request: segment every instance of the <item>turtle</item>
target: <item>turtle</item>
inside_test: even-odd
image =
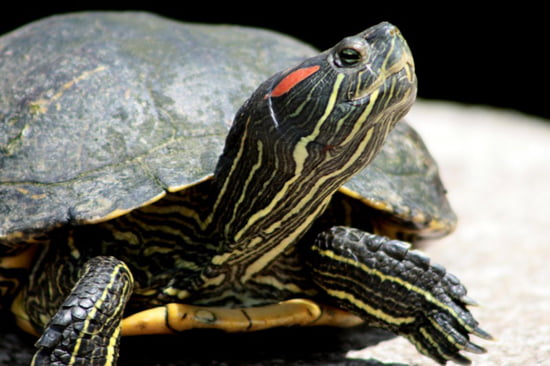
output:
[[[323,52],[283,34],[251,27],[177,22],[154,14],[135,12],[85,12],[48,17],[0,37],[0,167],[0,291],[2,308],[11,310],[19,327],[38,337],[32,365],[112,365],[117,363],[121,335],[172,334],[202,327],[241,333],[284,326],[321,326],[349,327],[365,323],[404,336],[423,354],[439,362],[470,363],[462,351],[481,353],[486,349],[470,341],[470,335],[491,339],[467,308],[475,304],[458,278],[411,245],[421,239],[440,237],[453,231],[456,221],[434,161],[419,135],[403,120],[416,98],[417,82],[412,54],[400,30],[386,21],[344,39]]]

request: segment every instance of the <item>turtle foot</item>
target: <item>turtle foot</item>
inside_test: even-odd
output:
[[[35,345],[38,349],[31,364],[33,366],[44,365],[52,365],[99,366],[116,364],[121,316],[132,288],[132,277],[125,264],[111,257],[96,257],[86,263],[83,274],[57,312],[51,319]]]
[[[478,304],[467,296],[467,290],[457,277],[447,272],[443,266],[431,263],[429,258],[420,251],[409,249],[411,244],[344,227],[335,227],[318,237],[308,257],[310,267],[313,272],[314,280],[327,296],[332,305],[349,311],[359,316],[371,326],[387,329],[405,337],[415,345],[420,352],[443,364],[450,360],[460,364],[470,364],[469,359],[462,355],[461,351],[483,353],[486,349],[471,342],[470,335],[475,335],[485,339],[492,339],[490,335],[479,327],[477,322],[466,306]]]

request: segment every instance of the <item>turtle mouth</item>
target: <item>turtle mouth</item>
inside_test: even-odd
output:
[[[391,94],[390,97],[396,97],[400,94],[399,91],[403,94],[410,94],[405,91],[410,91],[414,95],[416,94],[417,82],[414,65],[414,62],[410,53],[405,53],[403,58],[386,71],[380,73],[378,77],[372,82],[370,86],[358,92],[356,91],[350,91],[348,102],[355,105],[361,104],[365,102],[377,91],[385,92]]]
[[[417,84],[415,70],[414,59],[405,39],[396,27],[388,23],[383,23],[370,28],[361,35],[370,45],[373,53],[373,62],[366,65],[365,69],[360,72],[365,75],[359,75],[358,80],[364,80],[362,85],[356,86],[354,90],[350,90],[348,96],[349,101],[354,104],[358,104],[366,100],[375,93],[379,93],[385,96],[385,99],[400,99],[410,90],[415,94]]]

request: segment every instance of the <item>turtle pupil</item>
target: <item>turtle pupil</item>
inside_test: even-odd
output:
[[[342,64],[342,66],[352,66],[358,63],[361,59],[361,53],[357,50],[353,48],[345,48],[340,51],[338,55],[340,60]]]

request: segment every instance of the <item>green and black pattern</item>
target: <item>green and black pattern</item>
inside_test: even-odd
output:
[[[257,29],[177,23],[146,14],[95,13],[66,15],[43,20],[0,38],[0,73],[7,76],[0,86],[0,166],[0,292],[22,328],[40,336],[33,365],[115,365],[120,335],[174,333],[191,328],[212,328],[232,332],[293,325],[349,326],[362,321],[406,336],[422,353],[440,362],[469,362],[460,352],[484,352],[469,339],[471,334],[489,339],[465,306],[473,304],[460,281],[397,238],[439,237],[452,231],[456,219],[446,199],[436,165],[417,134],[402,120],[417,97],[413,57],[401,33],[392,24],[382,23],[350,37],[321,53],[286,37]],[[49,35],[46,49],[43,34]]]

